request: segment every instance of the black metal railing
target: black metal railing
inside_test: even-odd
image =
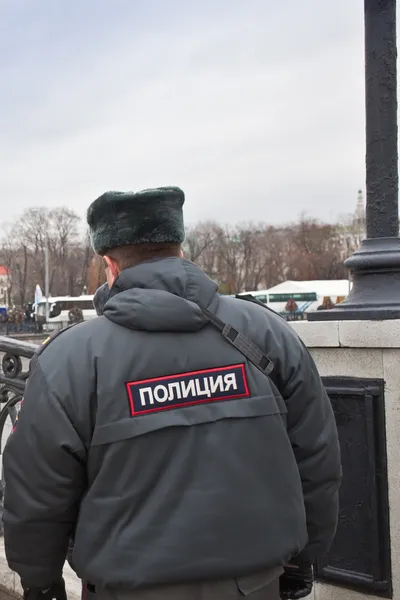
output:
[[[39,333],[39,326],[33,321],[24,321],[20,323],[16,323],[5,321],[0,323],[0,336],[18,334],[34,334]]]
[[[22,400],[29,371],[29,362],[35,353],[38,347],[37,345],[14,339],[0,336],[0,351],[3,355],[1,360],[0,379],[0,454],[2,454],[4,446],[3,441],[3,432],[5,423],[10,413],[15,406]],[[11,413],[14,415],[14,409]]]
[[[297,321],[302,321],[307,320],[307,315],[306,313],[298,312],[291,313],[287,312],[282,312],[284,313],[280,313],[280,314],[285,320],[290,322]]]
[[[14,339],[0,336],[0,354],[4,355],[1,357],[0,370],[0,455],[2,456],[5,445],[9,434],[15,425],[18,413],[18,406],[23,398],[26,383],[29,373],[29,363],[36,351],[38,347],[37,345]],[[3,469],[1,469],[0,492],[0,512],[2,512],[4,489]],[[10,431],[5,430],[8,422],[10,426]],[[2,525],[0,522],[0,534],[2,534]]]

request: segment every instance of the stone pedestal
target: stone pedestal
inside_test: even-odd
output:
[[[389,502],[391,561],[393,593],[394,600],[400,600],[400,320],[388,321],[352,321],[294,322],[292,326],[310,350],[322,377],[345,377],[384,380],[384,394]],[[345,588],[323,584],[317,584],[313,594],[314,600],[365,600],[376,596],[353,591]]]

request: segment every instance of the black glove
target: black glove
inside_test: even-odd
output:
[[[24,587],[24,594],[23,596],[24,600],[67,600],[66,590],[65,585],[64,579],[61,579],[60,581],[49,588],[44,590],[39,588],[31,587]]]
[[[297,564],[292,564],[284,567],[284,573],[280,578],[280,595],[282,600],[297,600],[305,597],[312,593],[311,592],[313,587],[313,572],[312,563],[306,562],[301,562]]]

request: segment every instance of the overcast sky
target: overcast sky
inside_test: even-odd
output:
[[[358,188],[365,188],[364,155],[363,4],[362,0],[280,0],[205,0],[193,2],[186,0],[0,0],[0,174],[2,219],[10,220],[28,206],[69,206],[83,215],[88,203],[108,189],[133,190],[162,185],[180,185],[186,193],[186,221],[214,218],[230,223],[246,220],[277,222],[295,219],[302,211],[321,219],[334,219],[337,215],[354,209]]]

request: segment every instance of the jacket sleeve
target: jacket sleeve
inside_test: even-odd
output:
[[[5,482],[4,507],[3,519],[6,556],[10,567],[19,574],[24,585],[31,587],[47,588],[60,579],[67,552],[69,537],[74,528],[80,501],[85,488],[86,462],[86,450],[68,414],[61,394],[50,388],[38,361],[29,378],[23,403],[15,430],[10,436],[4,452],[3,463]]]
[[[290,331],[292,340],[288,340],[284,371],[283,396],[287,406],[287,430],[297,463],[302,483],[307,520],[308,544],[299,557],[300,560],[313,560],[328,550],[336,532],[339,507],[338,497],[342,474],[338,434],[333,409],[314,362],[308,350],[294,333]]]

